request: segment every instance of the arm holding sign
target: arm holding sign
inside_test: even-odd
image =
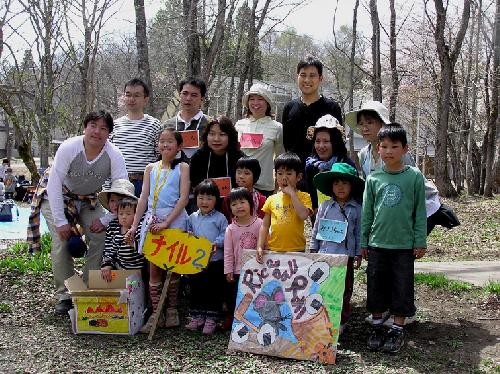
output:
[[[124,240],[127,244],[131,245],[135,237],[136,232],[142,217],[146,211],[147,207],[150,188],[150,181],[151,171],[154,164],[148,164],[145,169],[141,194],[138,202],[134,218],[134,221],[131,227],[125,235]]]
[[[257,248],[256,260],[257,262],[262,264],[263,262],[263,252],[268,235],[270,226],[271,224],[271,218],[270,213],[266,213],[264,217],[262,225],[259,231],[259,235],[258,239]]]
[[[214,242],[212,244],[218,248],[224,248],[224,240],[226,229],[228,225],[227,219],[222,215],[220,215],[219,223],[218,221],[217,224],[219,232],[219,233]]]
[[[224,274],[226,274],[226,278],[228,282],[234,282],[234,277],[235,258],[234,251],[235,249],[233,244],[232,235],[231,224],[226,230],[224,240]]]
[[[311,235],[310,246],[309,244],[310,252],[313,253],[318,253],[320,243],[319,242],[316,238],[319,228],[319,218],[324,216],[324,211],[326,202],[325,202],[320,205],[320,206],[318,210],[317,218],[315,221]]]
[[[354,222],[354,230],[353,232],[355,240],[355,252],[354,265],[354,269],[359,269],[361,262],[362,257],[361,256],[361,206],[357,205],[356,208],[356,214]]]

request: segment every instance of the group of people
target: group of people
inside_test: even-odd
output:
[[[302,95],[285,106],[281,124],[272,118],[273,101],[271,92],[262,85],[255,85],[242,97],[246,116],[234,124],[228,117],[208,118],[201,109],[206,93],[205,83],[197,78],[188,78],[179,84],[180,112],[164,124],[143,112],[149,101],[149,89],[140,79],[133,79],[125,84],[123,96],[128,114],[115,120],[105,111],[91,112],[84,120],[84,134],[67,140],[61,144],[33,199],[28,238],[33,251],[39,248],[39,213],[45,216],[52,238],[52,263],[57,296],[56,313],[65,314],[73,306],[63,282],[74,274],[72,243],[84,234],[88,247],[83,275],[86,281],[89,269],[100,269],[104,279],[111,280],[112,269],[141,269],[146,280],[152,315],[141,331],[148,332],[156,312],[160,314],[160,325],[171,327],[181,324],[177,308],[180,275],[172,274],[167,293],[166,312],[157,310],[165,272],[142,257],[142,246],[147,232],[157,233],[166,228],[178,228],[209,240],[213,248],[208,267],[189,278],[189,319],[186,328],[212,335],[225,312],[230,325],[235,304],[242,249],[255,249],[257,262],[264,262],[267,251],[305,251],[348,255],[348,261],[341,324],[343,329],[349,318],[354,272],[360,265],[362,257],[368,260],[367,310],[372,314],[373,330],[368,340],[370,349],[396,352],[402,347],[405,318],[414,316],[413,260],[424,256],[426,245],[426,202],[424,177],[411,163],[404,127],[388,121],[386,108],[380,102],[367,102],[361,109],[347,114],[346,123],[370,143],[361,151],[361,179],[355,164],[347,155],[345,133],[339,104],[319,94],[323,66],[319,60],[309,56],[297,65],[297,81]],[[334,220],[343,232],[339,239],[324,237],[321,224],[322,220]],[[309,218],[313,223],[312,237],[308,244],[304,232],[304,221]],[[395,317],[389,332],[382,328],[387,310]],[[432,210],[440,203],[437,194],[431,196]],[[222,186],[228,186],[228,193],[221,196]],[[103,183],[110,180],[112,185],[102,190]]]

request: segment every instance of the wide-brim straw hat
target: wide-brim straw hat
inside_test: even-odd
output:
[[[328,196],[332,196],[333,194],[332,185],[334,180],[338,179],[347,180],[351,183],[351,197],[359,197],[363,194],[365,182],[360,178],[359,179],[356,169],[347,163],[334,163],[332,166],[330,171],[320,172],[313,179],[313,183],[316,189]]]
[[[380,118],[383,124],[390,124],[389,115],[389,111],[381,102],[377,101],[368,101],[363,104],[361,108],[355,111],[348,112],[345,116],[345,124],[349,126],[355,133],[362,134],[358,125],[358,115],[360,112],[367,111],[375,112]]]
[[[129,180],[125,179],[115,179],[112,183],[109,189],[104,190],[99,193],[98,196],[99,201],[104,208],[109,211],[109,207],[108,203],[110,194],[113,193],[125,196],[132,199],[137,200],[137,198],[134,193],[135,193],[135,188],[133,184]]]
[[[245,93],[242,98],[242,103],[243,107],[248,108],[248,104],[249,96],[252,95],[258,95],[264,98],[264,100],[268,103],[271,108],[273,107],[273,96],[269,89],[267,88],[263,85],[259,83],[256,83],[251,86],[250,90]]]
[[[316,129],[323,128],[331,129],[333,128],[337,129],[340,133],[344,142],[346,141],[345,130],[344,128],[339,122],[336,118],[329,114],[328,114],[319,118],[316,123],[314,127],[316,132]]]

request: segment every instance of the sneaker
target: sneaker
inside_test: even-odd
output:
[[[145,325],[142,326],[139,331],[140,333],[149,334],[152,328],[153,322],[155,317],[155,313],[151,314],[147,321]],[[165,318],[163,313],[161,313],[157,324],[157,328],[160,328],[165,326]]]
[[[178,327],[180,324],[179,316],[178,312],[176,308],[168,308],[166,309],[165,318],[165,327],[168,328]]]
[[[190,321],[186,326],[185,324],[185,328],[192,331],[196,331],[197,330],[205,324],[205,318],[201,316],[195,316],[191,317],[190,316]]]
[[[404,344],[404,333],[403,329],[399,329],[391,328],[387,334],[385,342],[382,348],[382,351],[389,353],[395,353],[399,352],[401,348]]]
[[[55,306],[55,314],[60,315],[68,315],[69,309],[70,311],[73,307],[72,300],[70,299],[61,299],[63,300],[59,300],[57,304]]]
[[[367,344],[368,348],[371,350],[377,351],[378,350],[384,346],[385,337],[385,333],[383,325],[372,326],[372,331],[368,339]]]
[[[215,332],[216,328],[217,325],[215,320],[212,318],[207,318],[204,325],[202,333],[206,335],[211,335]]]

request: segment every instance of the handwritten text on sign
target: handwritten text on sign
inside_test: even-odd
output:
[[[262,144],[263,140],[263,134],[251,133],[242,133],[240,139],[240,144],[242,148],[246,148],[251,149],[259,148]]]
[[[164,229],[159,234],[147,233],[143,248],[143,254],[149,261],[161,268],[180,274],[193,274],[201,272],[207,266],[210,256],[212,246],[209,240],[203,237],[196,237],[178,229]]]
[[[334,242],[339,243],[343,242],[346,236],[348,223],[347,221],[342,221],[326,219],[319,219],[319,229],[315,239]]]
[[[180,131],[183,141],[183,148],[198,148],[199,146],[199,131],[197,130],[189,130],[185,131]]]

